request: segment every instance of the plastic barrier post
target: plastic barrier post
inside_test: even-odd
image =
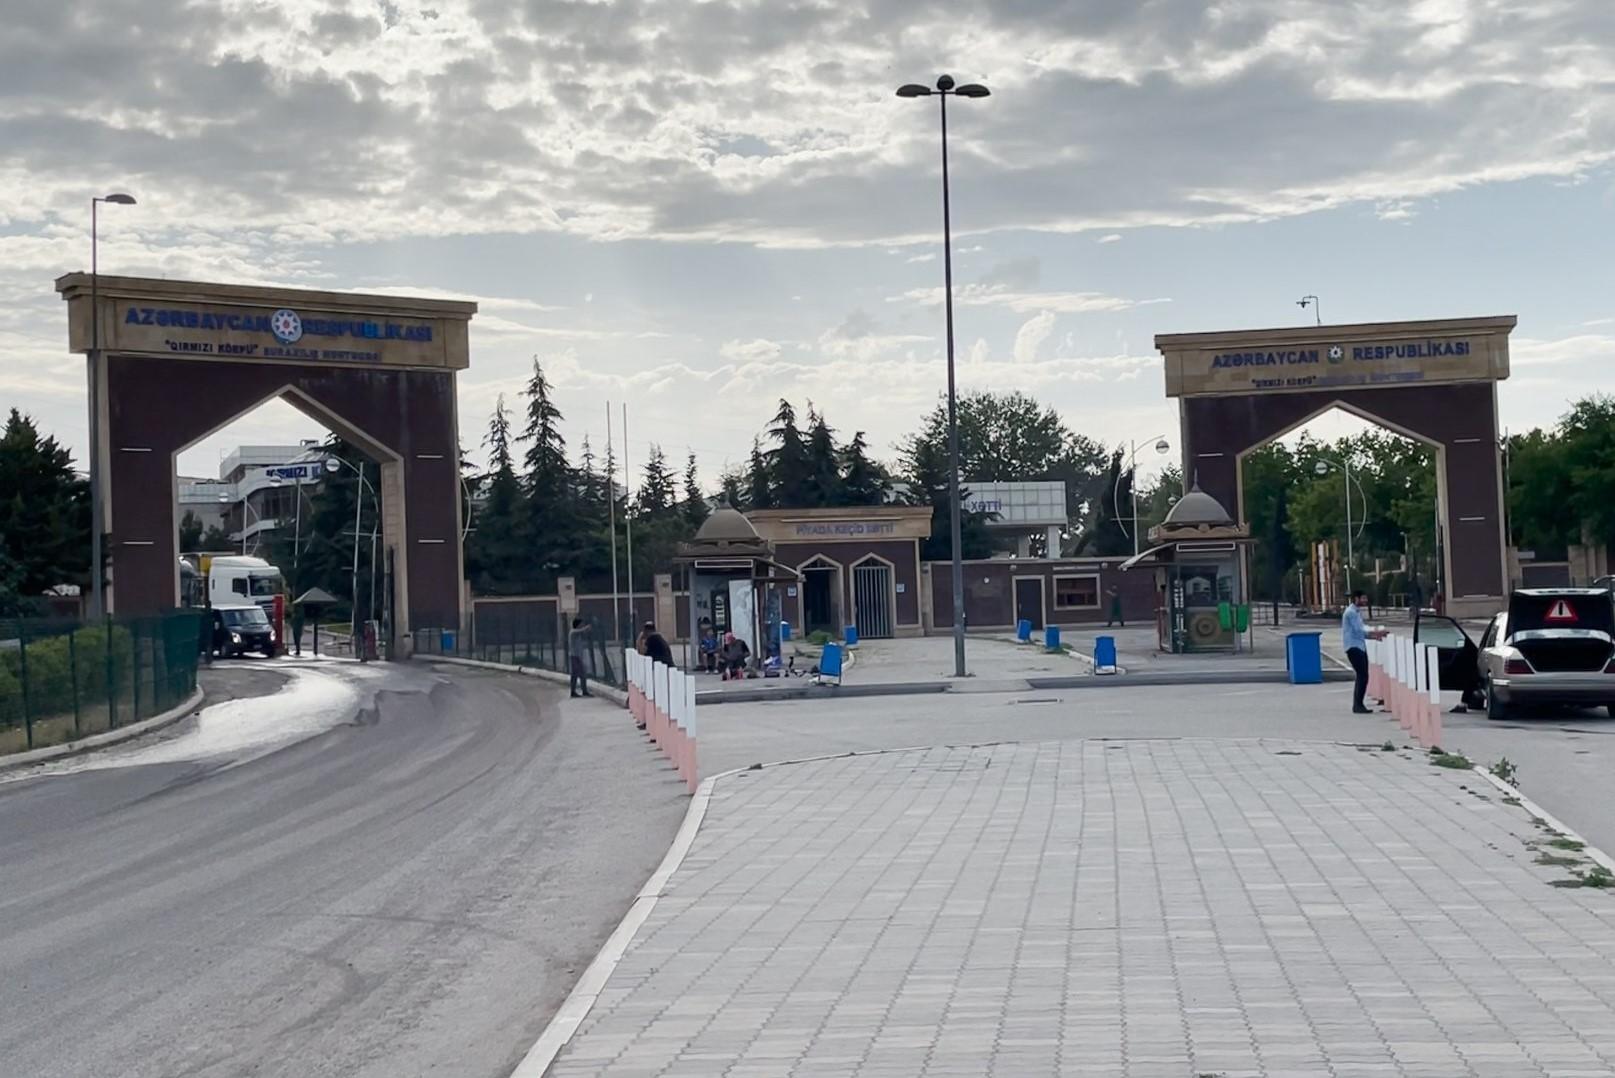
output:
[[[699,784],[699,770],[697,752],[698,739],[697,730],[697,708],[694,679],[688,679],[686,687],[687,699],[686,720],[688,724],[687,730],[689,738],[689,774],[687,782],[689,790],[693,795]]]
[[[1440,678],[1440,661],[1438,649],[1432,645],[1430,655],[1429,707],[1429,717],[1427,725],[1427,732],[1432,746],[1440,745],[1442,704],[1442,690]]]
[[[1380,641],[1369,639],[1367,643],[1367,649],[1369,668],[1369,673],[1367,689],[1365,695],[1377,700],[1383,699],[1380,682],[1381,673],[1380,666]]]

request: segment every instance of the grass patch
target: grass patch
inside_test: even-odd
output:
[[[1506,805],[1517,807],[1523,804],[1522,803],[1521,798],[1510,795],[1502,798],[1501,802]]]
[[[1396,752],[1396,746],[1389,740],[1385,740],[1380,747],[1380,751],[1385,752]]]
[[[1518,786],[1517,778],[1518,774],[1517,767],[1504,756],[1489,768],[1490,775],[1511,786]]]
[[[1580,841],[1561,836],[1548,841],[1547,845],[1559,849],[1571,851],[1580,851],[1585,848],[1585,844]]]
[[[1577,865],[1581,863],[1580,859],[1541,851],[1535,859],[1535,863],[1539,865],[1558,867],[1567,867]]]
[[[1459,753],[1443,753],[1431,756],[1431,765],[1445,768],[1467,770],[1472,769],[1474,765],[1468,758]]]

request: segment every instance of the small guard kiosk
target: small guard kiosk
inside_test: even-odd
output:
[[[772,544],[762,538],[747,517],[732,507],[724,507],[710,515],[691,540],[679,543],[674,563],[684,569],[690,598],[688,636],[691,647],[700,647],[702,621],[708,621],[717,637],[729,631],[747,643],[755,666],[761,671],[769,657],[779,654],[783,586],[796,587],[800,581],[799,573],[775,560]],[[692,655],[686,665],[693,670],[697,656]]]
[[[1157,624],[1159,649],[1173,654],[1244,651],[1250,616],[1247,598],[1247,551],[1252,541],[1248,527],[1236,523],[1217,500],[1200,490],[1197,483],[1173,508],[1162,523],[1149,531],[1152,547],[1121,564],[1123,572],[1148,567],[1154,570],[1158,599]]]

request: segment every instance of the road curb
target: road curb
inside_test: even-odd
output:
[[[205,692],[198,686],[186,702],[150,719],[78,740],[0,757],[0,772],[50,761],[121,743],[164,728],[177,722],[192,713],[203,700]]]
[[[1543,821],[1550,827],[1565,837],[1582,844],[1583,848],[1579,852],[1615,875],[1615,860],[1559,820],[1525,795],[1518,788],[1507,783],[1477,764],[1472,770],[1501,791],[1519,801],[1519,806]]]
[[[434,654],[416,654],[414,660],[464,666],[532,677],[558,684],[569,684],[569,676],[561,673],[543,668],[520,666]],[[626,692],[600,682],[592,682],[590,691],[591,695],[625,708],[628,702]]]

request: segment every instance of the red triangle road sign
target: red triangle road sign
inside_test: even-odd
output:
[[[1554,604],[1545,617],[1545,621],[1549,623],[1566,624],[1574,623],[1579,620],[1572,606],[1565,599],[1560,599]]]

